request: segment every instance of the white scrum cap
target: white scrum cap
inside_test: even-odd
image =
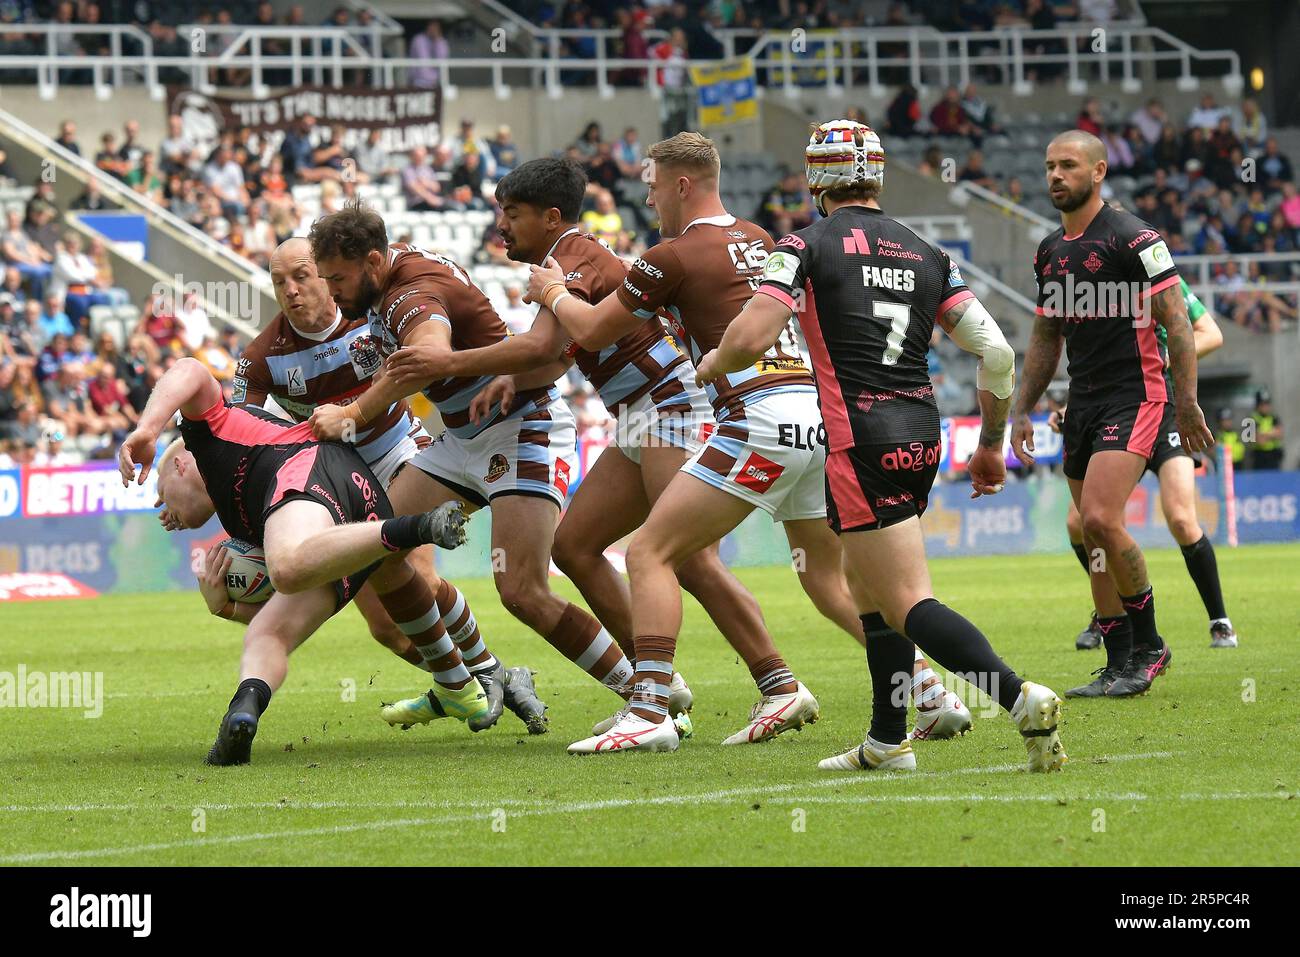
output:
[[[812,133],[805,152],[805,172],[810,192],[823,214],[822,198],[826,190],[871,182],[883,187],[884,153],[878,134],[868,126],[851,120],[832,120],[818,126]]]

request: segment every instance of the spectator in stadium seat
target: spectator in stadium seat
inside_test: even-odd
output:
[[[66,120],[60,124],[59,134],[54,141],[60,146],[79,157],[82,155],[80,147],[76,140],[76,127],[74,121]]]
[[[80,211],[101,211],[116,208],[102,194],[98,179],[88,176],[85,189],[70,205],[70,209]]]
[[[121,158],[116,143],[115,135],[110,131],[106,131],[101,136],[101,147],[94,160],[95,166],[103,172],[113,176],[120,180],[124,180],[130,169],[129,163]]]
[[[30,461],[33,466],[54,468],[72,466],[81,464],[82,456],[66,449],[64,443],[66,438],[62,429],[56,427],[44,433],[42,445],[37,450]]]
[[[1292,165],[1288,157],[1281,152],[1276,138],[1271,136],[1266,140],[1263,154],[1258,160],[1258,167],[1263,185],[1270,193],[1281,191],[1285,183],[1293,182],[1294,178]]]
[[[598,145],[596,153],[587,161],[586,168],[589,182],[612,193],[617,201],[621,200],[623,175],[614,155],[614,143],[603,142]]]
[[[16,307],[21,306],[27,298],[27,294],[23,286],[23,276],[16,266],[8,265],[4,269],[3,278],[0,282],[0,299],[8,301]]]
[[[168,135],[160,144],[158,154],[160,168],[167,173],[190,171],[194,170],[196,145],[185,132],[182,117],[177,114],[169,114],[168,119]],[[262,49],[265,51],[265,42]]]
[[[41,325],[47,340],[51,340],[57,335],[61,334],[71,337],[75,332],[77,327],[64,308],[63,300],[60,294],[56,292],[49,292],[44,299],[40,315]],[[36,300],[31,300],[28,305],[34,305]]]
[[[799,171],[784,169],[781,178],[773,189],[768,193],[756,215],[759,222],[775,239],[811,224],[815,216],[810,197],[803,177]]]
[[[484,178],[493,180],[497,178],[495,157],[489,144],[476,134],[473,120],[462,117],[458,134],[453,138],[451,144],[454,163],[460,164],[467,155],[474,153],[479,156]]]
[[[1160,100],[1154,98],[1147,101],[1145,105],[1132,113],[1128,122],[1137,129],[1143,138],[1150,146],[1154,146],[1161,138],[1164,130],[1168,122],[1167,115]]]
[[[24,226],[21,212],[12,208],[6,213],[6,229],[0,239],[0,252],[7,264],[17,269],[27,282],[33,297],[39,299],[42,295],[51,273],[53,257],[38,242],[34,241],[29,231]]]
[[[98,335],[96,353],[96,362],[112,367],[114,377],[123,383],[131,407],[137,412],[143,409],[148,397],[149,389],[145,382],[149,364],[120,349],[112,332],[106,329]]]
[[[116,371],[113,363],[100,361],[93,364],[93,376],[87,384],[87,397],[94,412],[100,419],[102,428],[118,436],[132,428],[139,415],[130,403],[126,387],[116,376]]]
[[[971,151],[968,155],[966,165],[958,172],[958,181],[963,182],[972,182],[986,189],[995,190],[997,186],[996,180],[984,165],[984,157],[982,152],[977,149]]]
[[[620,58],[630,60],[649,60],[649,46],[642,30],[645,18],[645,10],[630,10],[624,7],[617,10],[615,15],[617,27],[621,30],[620,47]],[[611,80],[618,86],[638,86],[645,83],[645,69],[630,67],[615,72]]]
[[[1300,192],[1298,192],[1294,183],[1288,181],[1281,184],[1281,192],[1282,198],[1277,211],[1282,214],[1287,227],[1292,230],[1300,230]]]
[[[941,150],[936,146],[929,146],[924,153],[916,168],[921,175],[936,178],[940,177],[943,172],[944,161]]]
[[[936,133],[943,136],[968,136],[977,147],[981,139],[979,130],[971,121],[962,107],[959,91],[955,86],[950,86],[945,89],[942,99],[932,108],[929,116],[930,122]]]
[[[156,170],[154,154],[150,152],[142,153],[141,164],[126,175],[126,182],[136,193],[146,197],[152,202],[161,204],[163,200],[163,181]]]
[[[512,171],[519,165],[520,160],[518,147],[513,139],[511,129],[507,124],[499,126],[493,139],[489,145],[491,154],[494,161],[497,178],[500,178]]]
[[[1231,116],[1221,115],[1215,128],[1210,134],[1207,141],[1208,157],[1206,164],[1206,174],[1220,186],[1228,186],[1239,181],[1240,168],[1233,165],[1234,151],[1241,151],[1241,142],[1233,131]]]
[[[250,205],[244,230],[244,254],[253,261],[266,268],[271,254],[278,245],[274,231],[265,217],[266,202],[258,199]]]
[[[8,159],[8,155],[6,149],[0,148],[0,186],[8,185],[9,186],[17,185],[17,176],[15,171]]]
[[[279,154],[282,160],[283,174],[288,184],[321,182],[325,180],[338,178],[338,172],[330,167],[316,167],[313,162],[314,150],[312,143],[312,135],[316,122],[314,117],[309,114],[301,117],[285,136],[282,142]]]
[[[387,182],[397,177],[398,169],[390,153],[382,144],[382,129],[375,128],[369,131],[365,143],[356,148],[355,155],[358,169],[374,182]]]
[[[448,181],[455,166],[454,155],[450,145],[444,142],[437,144],[429,154],[429,164],[437,176],[440,183]]]
[[[1100,102],[1096,97],[1089,97],[1084,102],[1076,121],[1076,128],[1092,134],[1100,139],[1103,133],[1104,119]]]
[[[1003,195],[1009,200],[1021,206],[1025,205],[1026,201],[1023,188],[1023,184],[1019,177],[1012,176],[1007,182]]]
[[[501,317],[511,334],[521,334],[531,328],[536,314],[536,307],[525,303],[522,298],[522,288],[518,282],[510,282],[503,287],[507,301],[500,311]]]
[[[1247,97],[1242,103],[1240,115],[1235,126],[1235,131],[1248,153],[1257,154],[1262,150],[1268,137],[1268,124],[1255,99]]]
[[[79,363],[69,362],[60,365],[56,372],[42,384],[48,414],[63,423],[69,436],[95,435],[107,435],[106,422],[95,412],[87,391],[87,376]]]
[[[147,336],[157,347],[161,354],[171,351],[176,343],[181,332],[181,327],[170,297],[161,292],[156,292],[147,298],[139,321],[132,334]]]
[[[1101,138],[1106,148],[1108,169],[1108,173],[1113,173],[1117,175],[1128,175],[1132,172],[1135,162],[1133,154],[1128,142],[1122,134],[1121,127],[1115,125],[1111,125],[1106,128]]]
[[[215,331],[196,288],[192,288],[185,291],[181,297],[181,305],[175,309],[175,316],[178,323],[180,341],[188,352],[196,352],[210,336],[215,335]]]
[[[345,145],[346,132],[343,124],[337,123],[330,126],[330,140],[313,150],[313,166],[319,169],[327,168],[334,171],[338,180],[346,179],[356,182],[367,182],[368,178],[359,169],[355,158]]]
[[[979,96],[974,83],[967,85],[962,93],[961,102],[962,109],[975,127],[987,134],[998,134],[1002,132],[1002,128],[995,122],[993,106]]]
[[[1201,129],[1207,134],[1218,126],[1219,120],[1227,111],[1216,105],[1213,95],[1206,92],[1202,97],[1198,106],[1189,115],[1186,126],[1192,129]]]
[[[467,188],[472,198],[471,204],[474,209],[486,209],[486,203],[483,199],[483,185],[485,174],[483,163],[484,155],[476,151],[469,151],[462,156],[453,171],[450,184],[453,193],[462,187]],[[459,202],[466,203],[465,199]]]
[[[612,195],[608,190],[600,189],[595,195],[596,208],[583,213],[581,221],[584,230],[602,240],[612,248],[618,245],[623,229],[623,222]]]
[[[1076,0],[1075,4],[1080,22],[1086,23],[1105,24],[1114,20],[1118,14],[1118,8],[1116,0]]]
[[[196,351],[194,355],[224,387],[228,385],[235,375],[236,360],[213,335],[208,335]]]
[[[887,107],[886,116],[886,131],[892,136],[908,138],[916,134],[916,127],[921,118],[921,109],[917,89],[909,83],[901,88]]]
[[[441,70],[431,62],[450,58],[450,45],[443,35],[441,23],[436,20],[430,20],[426,25],[425,30],[411,40],[408,56],[412,59],[430,61],[430,65],[417,67],[410,70],[408,80],[410,85],[418,88],[431,89],[441,85]]]
[[[688,44],[684,31],[679,28],[671,30],[668,38],[655,45],[651,51],[651,59],[663,62],[665,66],[655,72],[662,91],[661,106],[661,122],[663,137],[669,137],[686,129],[688,124],[691,97],[690,84],[686,64]]]
[[[122,144],[118,151],[120,158],[128,165],[128,169],[132,169],[139,165],[142,157],[148,151],[139,143],[140,125],[137,119],[129,119],[124,124],[124,136]]]
[[[89,310],[95,305],[110,305],[111,299],[106,289],[99,285],[99,270],[95,263],[83,250],[81,236],[72,229],[64,232],[62,247],[54,263],[51,278],[51,298],[62,295],[67,316],[75,327],[88,323]]]
[[[48,341],[40,322],[41,309],[38,301],[28,299],[19,306],[0,299],[0,323],[7,332],[7,337],[14,353],[21,359],[36,362]]]
[[[402,187],[408,211],[434,211],[442,209],[445,205],[437,175],[428,162],[428,152],[424,146],[415,146],[408,155],[408,163],[401,173]]]
[[[251,201],[245,182],[243,168],[235,161],[232,150],[223,144],[218,150],[214,159],[204,170],[204,182],[220,202],[222,213],[227,219],[236,219],[242,217]]]
[[[588,123],[579,136],[572,145],[578,152],[580,161],[584,163],[595,156],[602,141],[602,136],[600,124],[594,121]]]

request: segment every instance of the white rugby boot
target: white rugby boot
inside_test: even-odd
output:
[[[748,724],[743,728],[723,741],[722,745],[732,745],[762,742],[791,729],[798,729],[807,724],[815,723],[820,717],[820,708],[816,699],[801,682],[797,682],[797,688],[794,693],[778,695],[765,695],[752,707]]]
[[[915,754],[908,739],[896,745],[883,744],[875,741],[869,734],[862,744],[846,752],[820,761],[818,767],[824,770],[839,771],[861,770],[866,771],[916,770],[916,761]]]
[[[943,740],[964,734],[972,728],[973,723],[969,710],[954,692],[946,690],[941,703],[937,708],[923,711],[918,709],[914,728],[909,735],[909,740]]]
[[[1059,738],[1058,729],[1061,717],[1062,701],[1053,690],[1045,686],[1026,681],[1010,713],[1024,739],[1028,757],[1028,769],[1032,772],[1045,772],[1059,770],[1068,759]]]
[[[606,732],[586,738],[569,745],[568,752],[572,754],[589,754],[636,750],[657,752],[676,750],[682,737],[690,735],[689,716],[683,715],[676,720],[669,718],[657,724],[634,714],[629,709],[619,713],[615,722]],[[679,727],[684,722],[685,728]]]

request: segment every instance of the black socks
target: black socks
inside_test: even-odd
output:
[[[1132,626],[1127,614],[1114,617],[1097,617],[1097,627],[1101,634],[1107,655],[1107,667],[1116,670],[1122,669],[1133,649],[1133,635]]]
[[[272,692],[268,684],[260,678],[249,678],[242,681],[231,700],[228,713],[238,711],[251,712],[260,717],[268,707]]]
[[[1085,573],[1091,574],[1089,558],[1087,551],[1082,543],[1071,543],[1072,548]]]
[[[1157,649],[1162,647],[1162,640],[1156,630],[1154,599],[1151,585],[1143,591],[1134,596],[1120,596],[1122,605],[1132,625],[1133,645],[1135,649]]]
[[[1203,535],[1201,539],[1191,545],[1181,547],[1187,569],[1198,591],[1206,609],[1208,616],[1212,621],[1227,617],[1224,605],[1214,549],[1208,537]]]
[[[1020,693],[1023,680],[999,658],[984,635],[969,621],[933,598],[927,598],[918,603],[908,613],[905,624],[907,636],[920,647],[927,658],[976,686],[1005,709],[1010,710]]]
[[[396,517],[386,520],[381,523],[381,542],[387,550],[395,552],[416,548],[429,542],[421,528],[421,522],[425,516],[421,514]]]
[[[889,627],[880,613],[872,612],[861,616],[866,642],[866,658],[872,681],[872,714],[869,735],[882,744],[897,745],[906,739],[907,707],[915,653],[912,641]]]

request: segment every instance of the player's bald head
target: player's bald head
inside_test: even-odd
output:
[[[1058,151],[1062,149],[1079,152],[1086,163],[1090,165],[1107,160],[1107,153],[1105,144],[1096,136],[1083,130],[1076,129],[1067,131],[1058,135],[1049,143],[1047,151],[1049,155],[1054,151]]]
[[[305,260],[314,263],[310,242],[304,237],[292,237],[279,245],[274,251],[270,259],[270,265],[273,269],[278,266],[283,269],[287,269],[294,264]]]

